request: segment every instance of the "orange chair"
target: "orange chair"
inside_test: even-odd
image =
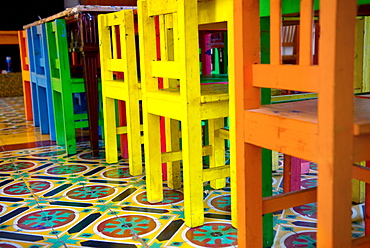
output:
[[[20,51],[20,56],[22,73],[23,89],[23,93],[25,110],[26,120],[28,121],[32,121],[33,119],[32,108],[32,95],[30,81],[30,75],[29,66],[28,53],[27,38],[25,29],[24,30],[18,31],[19,47]]]
[[[260,64],[260,0],[234,0],[235,17],[236,48],[235,61],[237,82],[235,91],[237,120],[237,172],[238,194],[238,246],[243,247],[263,247],[263,231],[262,216],[272,212],[317,201],[318,210],[317,247],[333,248],[342,247],[370,247],[364,244],[370,242],[370,235],[352,241],[351,198],[351,189],[352,177],[370,183],[370,170],[360,166],[353,166],[354,162],[370,159],[370,100],[353,98],[355,30],[357,1],[347,0],[320,1],[320,26],[321,32],[318,65],[314,65],[312,49],[313,7],[313,0],[300,0],[300,48],[299,63],[295,65],[283,65],[281,59],[281,0],[271,0],[270,7],[271,46],[270,64]],[[318,163],[318,187],[270,197],[262,198],[261,147],[306,159]],[[319,100],[313,100],[260,106],[260,88],[277,88],[318,93]]]

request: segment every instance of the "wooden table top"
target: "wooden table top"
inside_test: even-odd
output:
[[[110,6],[90,5],[77,5],[77,6],[70,8],[68,8],[63,11],[49,17],[41,19],[32,23],[23,26],[23,29],[27,29],[33,26],[40,25],[40,24],[52,21],[56,19],[72,15],[83,12],[111,12],[118,11],[126,9],[135,9],[138,7],[134,6]]]

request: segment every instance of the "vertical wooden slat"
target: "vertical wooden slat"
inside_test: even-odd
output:
[[[148,199],[151,202],[158,202],[163,200],[163,189],[161,163],[161,154],[159,124],[159,117],[148,113],[146,101],[146,97],[143,97],[143,129],[145,134],[144,137],[145,159],[146,163],[145,165],[147,177],[146,184],[147,185]],[[154,22],[154,18],[148,16],[147,2],[140,0],[138,3],[138,11],[140,54],[140,68],[142,77],[141,79],[143,92],[158,90],[158,80],[152,76],[151,63],[148,62],[157,60],[156,41],[156,35]]]
[[[283,176],[284,188],[283,189],[284,193],[287,193],[291,191],[291,156],[286,154],[284,154],[284,164],[283,168],[284,168],[283,172]]]
[[[313,22],[313,0],[301,0],[301,12],[300,29],[299,48],[300,46],[299,55],[299,64],[302,65],[311,65],[312,63],[312,44]]]
[[[115,59],[119,58],[118,57],[117,50],[117,37],[118,39],[117,35],[116,28],[115,26],[113,26],[109,27],[109,28],[111,32],[112,48],[112,57],[110,58]]]
[[[272,65],[277,65],[281,64],[281,34],[282,30],[281,11],[281,0],[271,0],[270,3],[270,11],[271,31],[271,35],[270,46],[271,58],[270,60]]]
[[[353,69],[355,24],[357,7],[357,1],[339,1],[320,1],[320,21],[321,31],[319,56],[320,76],[319,93],[320,99],[318,107],[318,117],[319,147],[320,155],[318,161],[319,170],[318,185],[318,220],[317,242],[320,247],[330,248],[351,247],[351,190],[353,129]]]
[[[355,58],[354,56],[355,62],[355,76],[354,87],[355,91],[356,89],[360,91],[360,92],[364,92],[362,87],[363,83],[363,77],[364,59],[363,61],[364,53],[364,31],[365,33],[364,26],[364,18],[362,18],[356,20],[356,36],[355,43],[356,41],[355,50]]]
[[[365,209],[364,213],[365,229],[365,235],[370,235],[370,203],[369,205],[370,199],[370,184],[368,183],[366,183],[365,196]],[[366,167],[370,168],[370,161],[366,161]]]
[[[262,149],[262,185],[263,183],[262,192],[262,196],[265,197],[272,196],[272,168],[276,168],[272,165],[272,151],[266,149]],[[261,57],[261,64],[268,64],[270,60],[270,20],[269,16],[264,18],[261,18],[260,22],[261,28],[260,27]],[[272,246],[274,238],[273,221],[273,213],[263,214],[263,243],[264,247],[268,247]],[[270,104],[271,102],[271,89],[267,88],[261,88],[261,97],[260,101],[261,105]],[[276,167],[278,166],[278,161],[276,161]]]
[[[364,35],[364,44],[363,63],[364,68],[370,68],[370,32],[365,32]],[[363,77],[362,88],[364,92],[366,92],[370,91],[370,70],[363,70]],[[369,16],[365,16],[367,17],[364,17],[364,30],[370,30],[370,18]]]
[[[262,207],[262,201],[261,182],[262,178],[261,171],[261,151],[257,148],[244,144],[244,122],[243,117],[245,109],[259,108],[260,104],[260,90],[252,86],[252,65],[260,62],[260,41],[259,37],[260,27],[259,4],[258,0],[245,1],[239,0],[234,0],[234,33],[239,35],[234,35],[236,51],[234,55],[235,79],[235,113],[231,113],[231,121],[235,120],[235,126],[236,130],[235,141],[231,137],[231,143],[235,142],[236,146],[236,160],[235,162],[237,167],[235,176],[237,180],[237,194],[238,200],[237,204],[238,218],[238,247],[262,247],[262,214],[258,214]],[[257,179],[257,185],[252,181]],[[250,153],[250,158],[246,156]],[[252,33],[257,35],[248,35]],[[247,148],[248,152],[244,149]]]

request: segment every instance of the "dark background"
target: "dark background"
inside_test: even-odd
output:
[[[31,23],[35,21],[39,20],[39,17],[44,18],[55,14],[64,10],[64,0],[1,0],[0,9],[0,30],[22,30],[24,25]],[[12,57],[12,67],[14,72],[21,71],[20,62],[20,57],[18,45],[0,45],[0,72],[6,69],[6,56]]]

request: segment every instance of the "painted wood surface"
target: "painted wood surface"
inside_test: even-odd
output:
[[[0,31],[0,45],[18,45],[19,43],[18,35],[18,31]]]
[[[312,1],[299,1],[301,9],[300,60],[297,66],[291,66],[291,79],[301,73],[307,78],[298,85],[310,92],[319,92],[320,101],[317,105],[316,100],[293,103],[278,104],[270,106],[259,106],[259,87],[273,87],[284,82],[287,67],[281,65],[280,42],[280,18],[282,6],[280,0],[271,0],[271,30],[271,49],[271,65],[258,65],[259,43],[255,36],[259,36],[259,1],[235,1],[235,26],[241,35],[236,39],[235,44],[239,52],[235,57],[236,65],[241,64],[236,70],[237,79],[236,85],[239,89],[236,93],[237,113],[241,118],[237,122],[237,134],[245,139],[238,142],[240,146],[237,150],[238,170],[246,174],[238,176],[238,185],[243,191],[238,193],[239,215],[238,244],[242,247],[262,247],[262,215],[260,211],[261,193],[257,188],[262,186],[260,179],[261,174],[259,152],[259,147],[263,147],[319,163],[319,187],[317,191],[317,199],[319,208],[318,235],[318,247],[351,247],[351,221],[350,217],[351,197],[351,174],[353,161],[367,160],[368,156],[363,149],[369,141],[367,128],[368,124],[369,102],[361,102],[353,99],[354,59],[356,2],[348,1],[338,1],[322,2],[320,8],[320,17],[321,33],[319,51],[319,64],[315,69],[312,65],[311,51],[312,23]],[[266,209],[270,203],[280,207],[282,202],[287,206],[316,200],[316,192],[308,194],[298,191],[294,197],[279,196],[283,202],[263,201]],[[289,81],[283,86],[289,90],[298,87]],[[254,72],[252,77],[252,67],[258,68],[258,77]],[[248,35],[243,35],[244,31],[248,31]],[[254,153],[254,159],[250,158]],[[298,201],[298,195],[302,200]]]
[[[52,99],[52,88],[51,84],[50,71],[47,42],[45,27],[42,23],[41,25],[33,27],[27,30],[27,36],[29,57],[31,89],[32,95],[33,119],[35,126],[40,126],[40,130],[41,134],[50,134],[50,139],[55,142],[56,136],[54,117],[54,113]]]
[[[103,109],[106,157],[107,163],[117,163],[118,159],[117,134],[121,134],[124,126],[127,134],[128,142],[128,151],[130,174],[136,176],[142,174],[142,162],[140,113],[139,102],[142,96],[138,78],[135,37],[134,16],[133,10],[124,10],[117,12],[101,15],[98,16],[100,58],[101,64]],[[125,101],[126,125],[117,125],[118,122],[116,114],[115,100]],[[115,78],[114,73],[122,75],[119,79]]]
[[[31,121],[33,120],[32,109],[32,96],[30,79],[29,62],[28,53],[27,36],[27,32],[24,30],[20,30],[22,31],[18,31],[18,38],[20,54],[21,67],[22,71],[23,92],[25,111],[25,116],[26,120]]]
[[[53,105],[55,117],[56,140],[58,145],[65,145],[68,154],[74,154],[77,152],[76,141],[76,136],[75,129],[89,126],[87,119],[88,119],[87,113],[75,112],[74,93],[85,93],[84,78],[74,78],[72,74],[72,69],[70,65],[69,55],[66,32],[67,32],[65,19],[60,19],[45,24],[46,28],[47,42],[49,56],[50,72],[53,97]]]
[[[221,2],[213,6],[216,14],[206,16],[214,10],[194,0],[190,1],[150,1],[139,1],[138,6],[143,98],[143,107],[145,143],[148,201],[153,202],[163,201],[163,194],[160,164],[163,162],[160,150],[160,141],[158,136],[159,124],[159,116],[181,121],[182,152],[172,150],[175,144],[173,139],[167,147],[166,158],[165,162],[176,161],[182,158],[185,213],[185,221],[188,226],[193,227],[202,225],[204,221],[203,210],[203,181],[212,180],[212,185],[217,188],[225,186],[225,177],[229,176],[229,166],[224,166],[224,140],[216,136],[216,130],[224,127],[223,118],[228,116],[228,97],[219,97],[227,94],[227,84],[222,84],[217,87],[212,84],[203,85],[203,93],[201,88],[199,72],[198,37],[198,24],[197,13],[203,23],[215,21],[207,17],[218,17]],[[211,154],[203,153],[202,145],[201,120],[213,119],[209,124]],[[159,16],[161,44],[161,60],[157,62],[156,53],[154,16]],[[211,169],[203,170],[202,155],[210,155]],[[168,121],[167,127],[171,126],[171,132],[178,132],[175,122]],[[164,78],[164,89],[159,90],[157,78]],[[173,133],[167,133],[166,138],[173,137]],[[201,19],[201,10],[204,14],[205,19]],[[176,168],[176,164],[172,163],[172,168]],[[223,12],[221,18],[226,18]],[[171,177],[172,172],[167,174]]]

